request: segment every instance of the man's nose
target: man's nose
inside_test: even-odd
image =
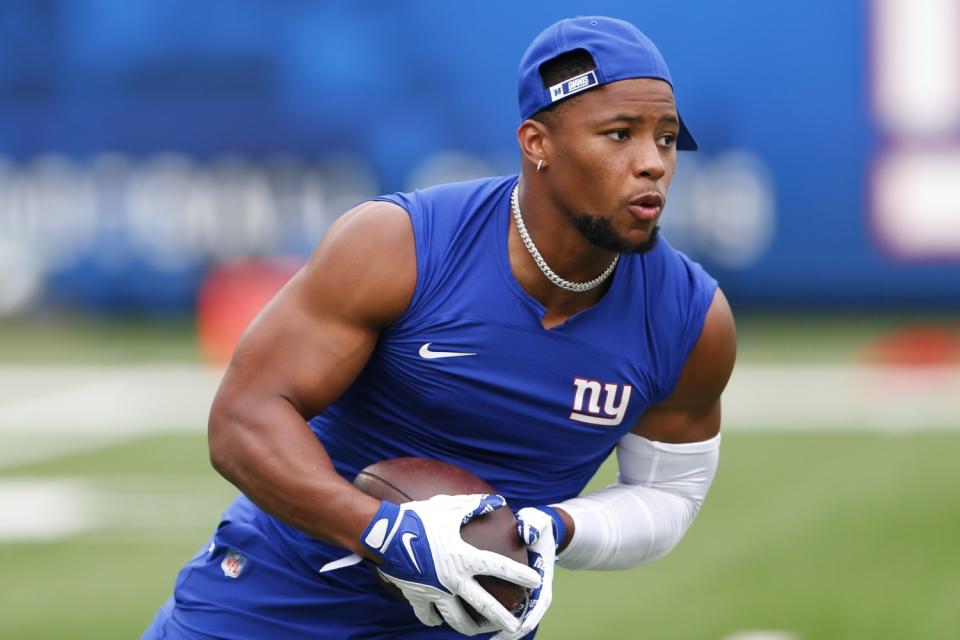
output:
[[[654,180],[658,180],[665,174],[666,168],[663,161],[661,150],[654,139],[647,142],[636,146],[636,153],[633,163],[633,172],[636,176]]]

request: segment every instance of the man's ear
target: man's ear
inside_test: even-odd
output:
[[[534,119],[526,119],[519,127],[517,133],[518,144],[525,159],[535,166],[541,161],[549,166],[551,158],[550,132],[546,125]]]

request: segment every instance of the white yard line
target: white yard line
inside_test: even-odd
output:
[[[880,367],[861,365],[766,366],[745,364],[737,367],[723,400],[724,428],[730,430],[784,430],[825,431],[837,429],[905,433],[919,431],[952,431],[960,428],[960,367]]]
[[[31,366],[0,367],[0,387],[15,394],[5,393],[6,400],[0,402],[0,438],[6,433],[42,432],[48,434],[90,434],[145,433],[180,430],[197,431],[205,427],[207,411],[222,374],[222,370],[188,365],[142,365],[106,367],[65,367]]]
[[[93,434],[58,434],[54,436],[31,432],[27,434],[0,433],[0,469],[90,452],[142,438],[142,434],[135,432],[127,433]]]
[[[207,412],[222,374],[222,370],[192,365],[129,365],[125,366],[0,366],[0,468],[92,450],[155,433],[180,431],[198,433],[205,429]]]
[[[224,487],[223,491],[206,486],[198,491],[196,481],[188,478],[142,476],[62,477],[23,476],[13,477],[0,477],[0,512],[6,515],[0,519],[0,543],[31,541],[55,541],[95,530],[111,530],[111,536],[130,541],[143,537],[155,539],[151,532],[194,531],[197,527],[197,514],[209,512],[211,528],[215,522],[215,511],[210,511],[210,504],[225,507],[232,492]]]
[[[16,478],[0,481],[0,512],[6,515],[0,521],[0,543],[23,541],[51,541],[74,535],[94,528],[97,524],[96,510],[98,499],[88,482],[74,479],[37,479]]]
[[[960,429],[960,366],[934,367],[878,367],[859,365],[804,365],[794,366],[738,364],[724,398],[724,426],[731,429],[783,429],[828,430],[840,426],[870,430]],[[205,428],[208,409],[223,371],[194,365],[143,365],[104,367],[0,366],[0,436],[11,434],[138,434],[175,431],[199,432]]]
[[[194,365],[124,365],[120,366],[0,366],[0,467],[96,448],[153,433],[178,432],[201,433],[205,428],[208,410],[223,370]],[[724,398],[724,428],[728,431],[785,430],[828,431],[836,428],[899,433],[938,430],[956,430],[960,425],[960,366],[919,368],[842,365],[777,366],[745,364],[738,365]]]

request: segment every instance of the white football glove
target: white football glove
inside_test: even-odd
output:
[[[506,502],[500,495],[436,496],[428,500],[408,502],[398,505],[385,500],[361,536],[361,543],[383,560],[378,570],[384,578],[399,588],[421,622],[428,626],[436,626],[445,621],[461,634],[470,635],[499,630],[514,633],[520,628],[520,622],[476,581],[475,576],[480,574],[494,576],[534,590],[542,583],[538,572],[497,553],[478,549],[464,542],[460,534],[460,527],[475,517],[505,506]],[[458,599],[458,595],[489,622],[477,625]]]
[[[517,514],[518,532],[527,547],[531,566],[540,574],[542,584],[531,591],[519,628],[513,631],[505,630],[494,636],[491,640],[518,640],[534,630],[543,618],[552,601],[552,584],[557,546],[564,536],[566,528],[558,513],[549,506],[523,508]]]

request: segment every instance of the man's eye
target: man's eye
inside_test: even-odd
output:
[[[658,139],[658,143],[662,146],[667,147],[671,147],[675,144],[676,140],[676,136],[673,134],[664,134]]]
[[[629,131],[626,129],[620,129],[613,131],[606,134],[610,139],[617,141],[621,141],[625,140],[629,138]]]

